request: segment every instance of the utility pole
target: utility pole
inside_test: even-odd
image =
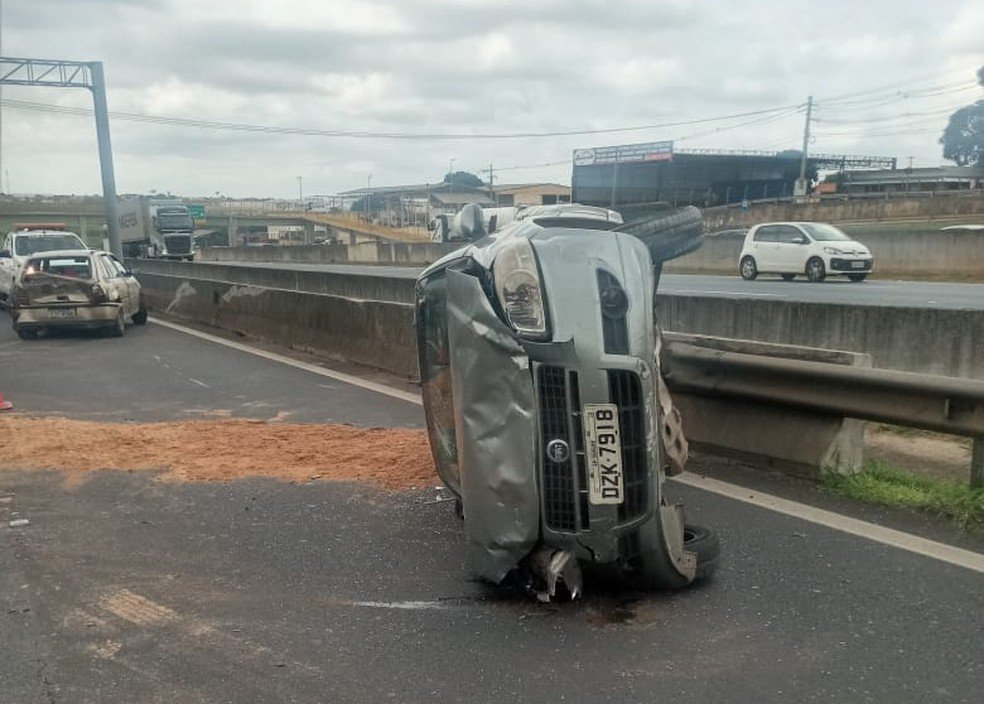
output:
[[[450,158],[449,163],[449,193],[454,194],[454,184],[453,180],[454,176],[454,166],[455,158]]]
[[[371,184],[372,176],[370,173],[367,178],[367,198],[366,209],[367,221],[370,222],[372,221],[371,216],[371,199],[372,195]]]
[[[492,161],[490,161],[488,168],[481,171],[488,174],[488,180],[489,194],[494,206],[498,205],[495,195],[494,186],[494,170]]]
[[[803,140],[799,177],[794,188],[794,196],[801,197],[805,197],[808,191],[807,182],[807,177],[808,148],[810,133],[810,126],[812,114],[813,99],[812,95],[808,97]]]
[[[297,176],[296,179],[298,183],[299,200],[303,205],[303,193],[302,180],[302,176]]]
[[[0,103],[0,169],[2,169],[2,145],[3,141],[2,118],[2,114],[3,110],[2,103]],[[3,25],[3,7],[2,0],[0,0],[0,56],[3,55],[2,43]],[[7,178],[6,191],[5,191],[2,183],[0,183],[0,193],[9,192],[9,175]],[[2,100],[2,86],[0,86],[0,100]],[[6,172],[0,171],[1,174]]]

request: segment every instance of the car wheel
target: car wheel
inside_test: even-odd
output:
[[[806,274],[809,281],[816,283],[822,282],[826,279],[826,274],[824,262],[820,258],[814,257],[807,261],[806,268]]]
[[[684,528],[684,549],[697,554],[697,565],[695,573],[695,581],[708,578],[716,571],[720,553],[720,546],[717,534],[706,527],[694,524],[686,524]]]
[[[854,282],[859,282],[863,281],[867,278],[868,274],[866,273],[852,273],[848,274],[848,279]]]
[[[784,273],[780,275],[783,280],[786,281],[791,281],[795,278],[796,274],[790,273]]]
[[[37,338],[37,330],[30,328],[24,328],[18,327],[14,329],[21,340],[31,340]]]
[[[647,245],[653,265],[676,258],[697,249],[701,245],[703,234],[703,222],[700,210],[692,206],[688,206],[664,211],[626,223],[618,227],[613,231],[623,232],[633,235]]]
[[[622,566],[620,572],[628,587],[644,589],[677,589],[687,586],[688,582],[678,575],[673,573],[662,560],[658,553],[644,553],[635,556]],[[695,553],[697,558],[694,581],[705,579],[713,574],[717,567],[720,550],[719,540],[716,534],[707,528],[693,524],[684,524],[684,550]]]
[[[122,337],[125,332],[125,317],[123,307],[119,306],[117,314],[113,325],[109,331],[111,337]]]
[[[141,326],[146,324],[148,317],[148,312],[146,308],[146,304],[141,296],[139,310],[131,317],[132,321],[135,325]]]
[[[758,274],[757,266],[754,258],[750,256],[746,256],[741,260],[740,267],[740,273],[742,278],[749,281],[754,280]]]

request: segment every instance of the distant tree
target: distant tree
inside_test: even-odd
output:
[[[984,98],[972,104],[959,109],[951,115],[940,141],[943,146],[943,158],[953,161],[960,166],[984,166]],[[976,73],[979,84],[984,88],[984,65]]]
[[[477,176],[469,172],[458,171],[453,173],[449,172],[444,176],[443,182],[457,186],[475,188],[479,188],[485,185],[483,181]]]

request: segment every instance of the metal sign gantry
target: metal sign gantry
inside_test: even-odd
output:
[[[115,178],[112,155],[103,67],[102,62],[86,62],[40,59],[0,57],[0,85],[40,86],[70,88],[86,88],[91,91],[93,98],[98,148],[110,250],[119,257],[123,256],[118,224]]]

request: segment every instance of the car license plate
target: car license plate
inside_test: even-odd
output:
[[[583,409],[585,441],[588,466],[589,500],[591,504],[622,504],[624,497],[623,472],[618,411],[616,404],[586,404]]]
[[[73,318],[77,316],[76,309],[72,308],[62,308],[58,309],[50,309],[49,314],[49,318]]]
[[[852,268],[860,269],[865,267],[865,262],[863,261],[852,261],[851,264]]]

